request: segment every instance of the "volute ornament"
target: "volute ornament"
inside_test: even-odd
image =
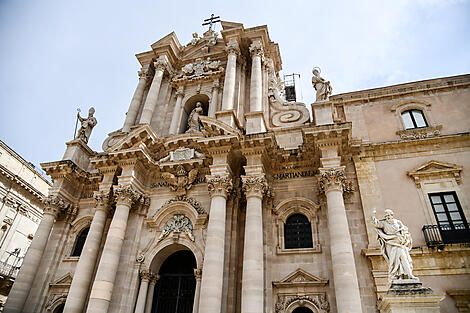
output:
[[[164,59],[158,58],[154,63],[155,72],[156,71],[164,71],[168,69],[168,64]]]
[[[252,57],[257,56],[263,56],[263,48],[261,42],[258,40],[254,40],[256,41],[253,41],[249,48],[250,53]]]
[[[109,191],[95,191],[93,195],[95,201],[96,207],[105,208],[109,206],[111,198],[111,195]]]
[[[206,181],[208,184],[208,189],[211,197],[217,196],[221,196],[226,198],[227,196],[231,191],[233,187],[233,183],[231,178],[227,175],[226,176],[214,175],[208,175],[210,176],[206,176]]]
[[[192,241],[194,241],[194,237],[192,233],[193,226],[189,218],[182,214],[177,214],[168,220],[163,229],[158,239],[160,241],[167,237],[171,232],[178,233],[182,233],[186,234],[188,238]]]
[[[239,46],[237,41],[233,39],[231,39],[226,46],[226,50],[228,54],[232,54],[231,53],[238,55],[240,54],[240,51]]]
[[[259,176],[242,176],[242,187],[243,193],[244,191],[247,196],[255,196],[262,197],[266,192],[268,190],[268,186],[266,178],[262,175],[257,175]]]

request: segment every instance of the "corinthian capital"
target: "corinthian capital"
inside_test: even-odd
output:
[[[263,48],[261,42],[258,40],[254,40],[256,41],[253,41],[249,48],[250,53],[252,57],[257,56],[263,56],[264,52],[263,53]]]
[[[147,79],[148,72],[142,68],[142,69],[138,71],[138,74],[139,78],[143,79]]]
[[[168,64],[166,60],[161,58],[158,58],[154,63],[155,71],[164,71],[168,68]]]
[[[235,40],[233,39],[229,41],[229,42],[226,46],[226,50],[228,54],[230,54],[232,53],[237,55],[240,54],[240,51],[238,42]]]
[[[222,176],[218,175],[209,175],[205,177],[208,184],[208,188],[211,198],[217,196],[221,196],[225,198],[227,198],[228,193],[232,191],[233,185],[232,179],[227,175]]]
[[[106,208],[108,207],[110,203],[111,197],[110,191],[95,191],[93,196],[94,196],[95,203],[95,207],[98,208]]]
[[[251,197],[253,196],[262,198],[268,189],[268,186],[266,178],[262,175],[259,175],[255,176],[242,176],[242,189],[245,193],[247,197]]]
[[[113,189],[114,194],[116,201],[118,205],[121,204],[126,205],[130,207],[133,203],[139,199],[140,195],[140,193],[135,190],[131,185],[127,185],[125,186],[119,185]]]
[[[346,178],[344,172],[344,167],[338,167],[340,168],[324,169],[320,169],[319,186],[320,190],[323,192],[334,190],[344,191],[347,183]]]
[[[69,210],[72,206],[70,203],[55,195],[50,195],[52,196],[49,196],[43,200],[44,206],[44,214],[48,214],[52,215],[56,218],[61,211],[65,211]]]
[[[153,279],[154,278],[154,274],[151,272],[147,270],[144,270],[140,272],[141,281],[142,280],[144,280],[149,281]]]

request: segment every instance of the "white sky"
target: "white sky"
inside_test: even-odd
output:
[[[301,73],[303,102],[308,105],[314,101],[314,91],[310,83],[312,66],[321,66],[323,77],[332,82],[334,94],[412,81],[470,73],[470,1],[430,0],[309,1],[305,0],[265,1],[155,1],[99,1],[93,0],[71,1],[34,1],[0,0],[0,139],[29,161],[37,165],[41,162],[59,160],[65,150],[65,142],[72,140],[77,106],[85,116],[90,106],[95,106],[98,124],[93,131],[89,144],[95,151],[101,151],[101,145],[107,134],[122,127],[127,109],[138,81],[137,73],[139,66],[134,54],[149,50],[151,44],[174,30],[182,44],[188,43],[193,32],[203,33],[202,20],[211,14],[220,15],[222,20],[241,22],[247,27],[268,24],[270,38],[280,45],[284,73]]]

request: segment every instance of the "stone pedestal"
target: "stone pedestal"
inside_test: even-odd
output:
[[[332,102],[325,100],[323,101],[319,101],[312,103],[312,109],[314,121],[316,126],[324,125],[333,124],[333,115]]]
[[[238,129],[240,128],[238,119],[237,118],[234,111],[232,110],[228,110],[226,111],[221,111],[215,112],[215,115],[216,119],[228,125],[233,128]]]
[[[380,300],[378,306],[380,313],[439,313],[440,311],[439,303],[444,299],[445,295],[443,294],[437,294],[432,291],[432,289],[423,287],[421,283],[417,280],[403,280],[399,281],[394,281],[388,291]]]
[[[266,123],[265,121],[263,112],[259,111],[257,112],[250,112],[245,114],[246,124],[246,134],[251,134],[262,133],[266,132]]]
[[[67,147],[62,160],[69,160],[75,163],[81,169],[85,171],[88,169],[90,161],[90,157],[95,155],[96,153],[88,147],[88,145],[84,143],[81,139],[75,139],[66,143]]]

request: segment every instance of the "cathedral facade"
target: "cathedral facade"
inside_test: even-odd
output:
[[[173,32],[153,44],[149,51],[136,55],[141,65],[137,86],[121,129],[109,134],[100,153],[91,150],[86,143],[96,120],[81,119],[84,136],[68,142],[63,160],[41,164],[54,181],[44,207],[44,215],[6,304],[6,312],[169,313],[262,313],[391,312],[404,303],[432,312],[467,312],[470,295],[470,235],[468,223],[470,216],[470,141],[469,128],[470,76],[466,75],[422,81],[330,96],[331,87],[316,70],[313,80],[318,100],[311,105],[313,120],[305,103],[286,101],[279,73],[282,63],[278,45],[270,39],[267,26],[245,28],[241,23],[223,22],[220,35],[210,29],[200,37],[195,33],[190,43],[182,46]],[[389,293],[390,273],[373,222],[375,209],[381,214],[389,207],[406,226],[413,240],[411,252],[414,273],[428,291],[412,294]]]

